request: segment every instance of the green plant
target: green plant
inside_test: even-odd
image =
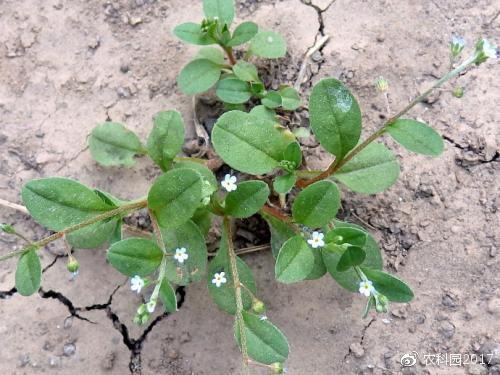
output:
[[[259,214],[267,221],[271,234],[271,249],[275,259],[275,275],[279,282],[290,283],[319,278],[328,273],[344,288],[367,297],[365,317],[371,309],[381,314],[388,311],[390,302],[409,302],[414,294],[404,282],[384,271],[380,250],[373,237],[362,227],[336,219],[341,197],[337,182],[358,193],[374,194],[390,187],[399,176],[399,165],[393,153],[376,139],[387,134],[410,151],[435,157],[443,151],[443,141],[435,131],[424,123],[402,117],[435,89],[475,64],[479,65],[497,53],[494,48],[483,38],[477,43],[473,54],[435,83],[361,142],[361,110],[354,96],[341,82],[333,78],[323,79],[314,86],[309,101],[310,126],[322,147],[334,156],[334,162],[324,171],[303,170],[301,146],[294,135],[266,111],[253,109],[250,113],[234,110],[224,113],[217,121],[212,132],[213,148],[226,164],[241,173],[239,184],[236,176],[226,175],[220,184],[204,160],[179,156],[184,140],[184,123],[177,111],[164,111],[156,115],[146,144],[121,124],[109,122],[96,126],[89,138],[90,151],[96,161],[105,166],[132,166],[137,155],[148,155],[163,172],[155,181],[146,196],[130,201],[121,200],[104,191],[87,187],[74,180],[55,177],[30,181],[22,189],[22,199],[32,217],[39,223],[56,233],[33,243],[8,224],[1,224],[0,230],[19,237],[28,244],[23,248],[0,256],[0,260],[19,256],[15,278],[17,293],[30,296],[40,288],[42,271],[37,251],[57,239],[64,239],[74,248],[93,248],[109,244],[107,258],[112,267],[131,279],[131,289],[139,294],[144,289],[149,290],[148,302],[139,306],[134,321],[145,325],[160,299],[166,311],[175,312],[177,308],[175,285],[185,285],[206,279],[210,296],[220,309],[235,316],[234,335],[243,355],[243,372],[248,373],[248,364],[261,364],[276,373],[283,373],[283,364],[290,351],[285,335],[266,319],[265,304],[258,298],[257,287],[251,270],[239,256],[233,242],[233,220]],[[176,34],[198,44],[219,44],[228,55],[230,68],[217,63],[216,83],[222,70],[236,67],[231,47],[260,37],[252,23],[243,23],[231,34],[228,28],[235,14],[230,0],[206,0],[203,5],[207,19],[201,25],[185,24],[176,29]],[[122,238],[123,217],[138,209],[148,209],[154,232],[144,237]],[[222,234],[218,251],[209,263],[205,239],[214,219],[222,221]],[[68,254],[68,271],[78,273],[79,265],[75,254]],[[213,64],[212,60],[205,58],[193,61],[197,67]],[[388,90],[388,83],[380,78],[376,84],[381,91]],[[204,49],[203,56],[213,56],[215,52]],[[451,49],[455,59],[463,50]],[[292,201],[287,201],[292,190],[297,193]],[[291,204],[291,214],[283,208]]]
[[[290,86],[282,85],[278,91],[267,90],[259,75],[257,66],[249,61],[252,56],[271,59],[284,57],[286,53],[286,44],[284,39],[278,32],[259,30],[258,25],[252,22],[243,22],[231,31],[231,26],[235,13],[233,0],[203,0],[203,9],[206,18],[199,24],[190,22],[179,25],[173,31],[176,36],[187,43],[204,46],[199,51],[195,58],[182,69],[178,78],[178,85],[183,92],[190,95],[204,92],[215,86],[215,92],[218,98],[230,109],[244,109],[243,104],[254,98],[259,99],[264,107],[256,107],[254,111],[265,113],[274,113],[274,109],[280,107],[286,110],[295,110],[300,104],[300,98],[298,92]],[[247,45],[243,59],[237,60],[234,53],[234,48]],[[217,45],[221,48],[209,47],[206,45]],[[224,53],[228,58],[225,62]]]

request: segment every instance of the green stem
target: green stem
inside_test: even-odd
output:
[[[40,240],[32,243],[29,245],[19,250],[8,253],[0,257],[0,262],[15,256],[21,255],[27,251],[35,248],[37,249],[43,247],[52,242],[63,237],[68,234],[100,221],[107,219],[131,210],[136,210],[147,206],[147,199],[141,199],[124,205],[112,210],[106,212],[64,229]]]
[[[237,307],[236,316],[237,324],[239,328],[241,349],[243,358],[243,364],[242,371],[244,375],[249,374],[248,363],[249,359],[248,356],[248,352],[242,312],[243,312],[243,305],[241,289],[242,285],[240,282],[237,267],[237,257],[233,247],[231,222],[229,217],[225,216],[223,220],[223,224],[226,231],[228,252],[230,260],[231,272],[233,280],[233,284],[235,289],[236,307]]]
[[[388,127],[414,107],[417,104],[421,102],[432,93],[431,92],[449,80],[458,75],[470,66],[476,60],[476,56],[472,56],[457,67],[446,74],[435,82],[431,87],[408,103],[404,108],[385,122],[383,126],[371,135],[364,141],[357,146],[343,159],[339,161],[335,160],[327,169],[318,175],[308,180],[299,180],[296,185],[303,188],[315,182],[326,178],[335,173],[351,160],[368,145],[385,133]]]

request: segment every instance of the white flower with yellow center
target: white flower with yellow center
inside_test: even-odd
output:
[[[369,280],[364,280],[366,281],[361,281],[359,284],[359,292],[363,295],[367,297],[371,297],[370,296],[375,290],[374,286],[373,288],[373,283]]]
[[[229,192],[233,191],[237,189],[237,187],[236,183],[237,179],[236,177],[229,174],[226,174],[224,180],[221,181],[221,184],[224,189]]]
[[[176,259],[180,264],[184,263],[184,261],[188,259],[189,256],[188,256],[186,248],[182,247],[183,248],[177,248],[175,252],[174,259]]]
[[[135,291],[138,295],[143,287],[144,287],[145,283],[145,281],[139,276],[137,275],[133,277],[130,282],[131,282],[131,290],[134,291]]]
[[[322,247],[325,245],[324,238],[324,234],[320,232],[316,231],[315,230],[312,234],[311,238],[307,240],[308,244],[314,249]]]
[[[216,273],[214,274],[214,278],[212,279],[212,283],[216,285],[216,287],[220,287],[223,284],[227,282],[227,280],[225,276],[225,272],[219,272],[221,273]]]

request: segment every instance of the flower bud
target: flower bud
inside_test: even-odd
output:
[[[274,363],[270,365],[270,366],[273,371],[274,374],[280,374],[284,373],[284,368],[283,363],[277,362]]]
[[[452,95],[457,98],[462,98],[464,94],[464,88],[460,86],[457,87],[453,89],[455,90],[452,91]]]
[[[476,43],[475,50],[475,58],[474,63],[478,66],[482,63],[488,60],[488,58],[495,58],[497,55],[496,46],[495,46],[485,39],[481,39]]]
[[[77,273],[79,269],[79,263],[74,257],[70,255],[68,259],[67,266],[67,270],[71,273]]]
[[[252,302],[252,310],[257,314],[261,314],[265,312],[266,311],[266,307],[264,303],[260,300],[256,298],[254,298]]]
[[[381,92],[385,92],[388,91],[389,87],[389,83],[388,82],[384,77],[380,76],[376,81],[376,85],[377,89]]]
[[[375,307],[377,312],[380,313],[387,313],[389,309],[389,301],[387,297],[386,296],[379,293],[379,294],[375,296],[376,305]]]
[[[457,36],[453,36],[452,40],[450,44],[450,48],[452,57],[456,57],[461,53],[465,46],[465,40],[461,37]]]

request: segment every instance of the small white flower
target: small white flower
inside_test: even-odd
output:
[[[180,263],[184,263],[184,261],[188,259],[188,255],[186,252],[186,248],[182,247],[183,248],[177,248],[175,252],[174,259],[175,259]]]
[[[260,321],[264,321],[268,320],[267,316],[264,314],[263,314],[259,316],[259,319]]]
[[[144,287],[145,283],[143,279],[139,276],[137,275],[133,277],[130,282],[131,282],[131,290],[136,292],[138,295],[143,287]]]
[[[375,290],[374,286],[373,288],[373,283],[369,280],[365,280],[367,281],[361,281],[359,284],[359,292],[363,295],[367,297],[369,297]]]
[[[215,273],[213,278],[212,283],[216,285],[216,287],[220,287],[223,284],[227,282],[227,280],[225,277],[225,272],[221,272],[219,273]]]
[[[150,314],[154,312],[156,305],[156,300],[150,300],[150,301],[146,303],[146,308],[147,310]]]
[[[316,249],[317,248],[322,247],[325,245],[324,238],[324,234],[320,232],[316,231],[314,231],[311,238],[307,240],[308,244],[312,246],[311,247]]]
[[[485,55],[489,58],[496,58],[497,53],[496,48],[494,45],[487,40],[485,38],[483,45],[483,51]]]
[[[222,187],[227,191],[229,192],[233,191],[237,189],[237,187],[236,183],[237,179],[236,177],[229,174],[226,174],[224,180],[222,181],[221,182]]]

